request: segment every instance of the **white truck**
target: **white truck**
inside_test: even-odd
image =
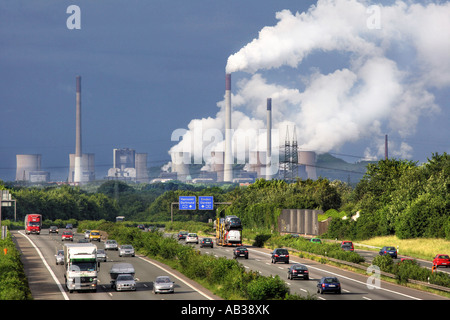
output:
[[[96,292],[97,288],[98,270],[100,265],[97,261],[97,248],[94,244],[88,243],[76,243],[74,244],[65,244],[64,248],[65,262],[65,283],[68,291],[71,293],[75,290],[79,291],[84,290],[88,290]]]

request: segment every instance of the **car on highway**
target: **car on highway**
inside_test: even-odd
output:
[[[200,241],[200,245],[201,249],[203,247],[209,247],[213,248],[213,240],[210,238],[202,238],[201,243]]]
[[[177,234],[177,239],[180,240],[186,239],[186,237],[188,234],[188,232],[186,231],[179,231],[178,236]]]
[[[130,256],[134,257],[135,255],[135,251],[132,245],[123,245],[118,248],[119,257],[126,256]]]
[[[188,233],[188,235],[186,237],[185,242],[188,243],[194,243],[198,244],[199,243],[198,236],[196,233]]]
[[[320,238],[314,238],[310,239],[310,241],[311,243],[320,244],[322,243]]]
[[[295,264],[288,268],[287,279],[292,280],[296,278],[301,278],[305,280],[309,280],[309,272],[308,268],[304,265],[300,264]]]
[[[118,250],[118,245],[116,240],[106,240],[104,245],[104,249],[107,250]]]
[[[121,291],[128,290],[135,291],[136,289],[136,281],[132,274],[119,274],[116,279],[115,282],[115,290],[117,291]]]
[[[161,293],[174,293],[174,282],[167,276],[158,276],[153,283],[153,292],[154,294]]]
[[[104,249],[97,249],[97,261],[100,262],[106,262],[107,258],[106,253]]]
[[[248,259],[248,249],[245,247],[238,247],[233,250],[233,256],[235,259],[239,257],[245,257],[243,258]]]
[[[349,251],[353,252],[354,251],[354,247],[352,241],[342,241],[341,244],[341,249],[345,251]]]
[[[289,253],[287,249],[281,248],[276,248],[272,253],[271,257],[271,261],[272,263],[276,263],[280,261],[283,262],[285,262],[287,265],[289,262]]]
[[[101,240],[101,235],[99,230],[91,230],[89,236],[89,241],[96,241],[100,242]]]
[[[340,294],[341,292],[341,285],[337,277],[323,277],[318,281],[317,286],[317,293],[323,294],[325,292],[334,292]]]
[[[89,239],[90,234],[91,230],[86,230],[85,233],[84,237],[86,238],[84,239]]]
[[[61,236],[61,240],[63,241],[68,240],[73,241],[73,232],[70,230],[67,230],[63,231],[63,232]]]
[[[57,250],[57,252],[55,256],[56,260],[56,265],[60,265],[58,264],[64,265],[65,258],[64,257],[64,250]]]
[[[434,257],[433,262],[433,266],[438,267],[442,266],[449,267],[450,267],[450,259],[449,255],[443,254],[438,254]]]
[[[57,226],[50,226],[49,230],[49,234],[52,233],[59,233],[59,230]]]
[[[65,229],[73,229],[73,225],[71,223],[67,223],[69,224],[66,224]]]
[[[385,246],[379,251],[379,255],[389,255],[393,258],[397,258],[397,251],[395,247],[391,246]]]

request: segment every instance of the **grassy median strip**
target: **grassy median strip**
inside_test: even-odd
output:
[[[160,232],[142,232],[136,229],[110,224],[107,231],[110,238],[114,239],[121,243],[130,243],[141,253],[169,265],[191,279],[198,282],[210,290],[215,294],[225,299],[266,300],[272,299],[277,300],[298,300],[315,299],[311,296],[303,297],[296,294],[291,294],[287,285],[279,276],[271,277],[265,277],[254,271],[247,271],[240,263],[233,259],[227,259],[223,257],[217,258],[212,255],[201,254],[193,247],[180,244],[174,238],[166,237]]]

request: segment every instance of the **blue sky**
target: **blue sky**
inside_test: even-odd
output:
[[[67,1],[37,1],[8,0],[0,2],[0,143],[0,180],[13,180],[15,176],[15,154],[42,153],[42,168],[51,172],[51,179],[66,180],[70,154],[75,150],[75,76],[82,75],[83,153],[95,153],[98,179],[112,166],[112,148],[134,148],[138,152],[148,153],[149,166],[162,165],[171,159],[167,152],[175,144],[170,137],[176,128],[186,128],[193,119],[217,118],[225,88],[225,70],[228,58],[259,37],[261,30],[282,20],[276,13],[286,9],[294,14],[308,11],[315,1],[237,1],[113,1],[109,0]],[[318,44],[294,66],[285,64],[278,67],[262,65],[254,67],[259,71],[237,70],[233,73],[233,93],[242,104],[237,107],[251,119],[258,120],[258,113],[249,110],[251,104],[246,84],[262,83],[270,85],[269,91],[275,87],[295,90],[302,104],[321,102],[306,98],[322,76],[327,85],[332,78],[339,82],[343,77],[362,73],[365,69],[352,69],[354,52],[337,48],[325,49],[322,44]],[[434,152],[449,152],[449,83],[445,78],[441,83],[418,89],[432,96],[416,109],[418,117],[413,125],[405,129],[385,116],[369,121],[372,131],[377,125],[377,133],[388,133],[393,145],[393,151],[417,161],[425,161]],[[410,72],[414,75],[401,81],[403,85],[424,74],[420,68],[409,66],[428,53],[420,51],[417,42],[405,42],[404,46],[391,46],[383,55],[383,67],[395,60],[400,72]],[[347,162],[369,155],[380,156],[372,135],[351,138],[345,137],[320,151],[352,155]],[[81,30],[68,30],[66,22],[70,15],[66,12],[68,5],[77,5],[81,10]],[[382,35],[374,43],[384,46]],[[303,141],[305,148],[316,146]],[[399,114],[392,111],[391,115],[394,119]],[[431,108],[424,107],[427,103],[436,106]]]

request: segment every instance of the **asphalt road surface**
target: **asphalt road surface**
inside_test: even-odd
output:
[[[34,300],[208,300],[221,299],[179,273],[156,261],[137,255],[133,257],[119,257],[117,251],[107,250],[107,262],[101,262],[97,292],[78,292],[68,293],[64,283],[64,266],[56,264],[55,255],[58,249],[63,249],[64,244],[60,234],[50,234],[45,228],[40,235],[24,235],[24,231],[11,231],[14,237],[18,247],[22,254],[22,259],[32,295]],[[117,292],[111,288],[109,272],[112,265],[121,262],[127,262],[132,264],[136,270],[137,286],[136,291],[129,291]],[[157,294],[152,293],[154,278],[162,275],[168,275],[175,283],[175,293]],[[82,234],[75,234],[74,243],[83,238]],[[104,248],[103,242],[94,242],[98,248]]]
[[[54,255],[58,249],[62,249],[64,244],[59,234],[48,234],[48,230],[43,230],[42,234],[25,236],[22,231],[13,231],[12,233],[22,254],[23,261],[34,300],[191,300],[213,300],[221,299],[205,289],[177,272],[153,260],[143,257],[119,257],[117,251],[107,251],[107,262],[101,262],[98,288],[96,293],[81,292],[68,293],[64,284],[64,266],[56,265]],[[395,300],[449,300],[441,296],[401,286],[380,280],[374,274],[362,275],[317,262],[301,258],[291,255],[289,264],[279,263],[271,264],[270,250],[249,247],[249,259],[238,258],[240,263],[248,270],[256,271],[265,276],[278,276],[286,281],[291,291],[303,296],[316,295],[319,300],[349,300],[353,301],[382,300],[390,301]],[[119,262],[131,262],[136,270],[137,290],[133,292],[117,292],[110,287],[109,271],[112,265]],[[317,281],[324,276],[335,276],[340,280],[342,288],[342,294],[317,294]],[[153,280],[159,275],[169,275],[175,282],[175,294],[152,294]],[[287,280],[287,270],[289,266],[296,263],[301,263],[308,267],[310,274],[309,280],[298,279],[294,280]],[[221,257],[233,258],[232,247],[221,247],[216,245],[212,248],[202,248],[198,245],[192,244],[185,245],[192,245],[203,253]],[[74,243],[85,235],[76,234]],[[99,242],[98,247],[103,249],[103,242]]]

